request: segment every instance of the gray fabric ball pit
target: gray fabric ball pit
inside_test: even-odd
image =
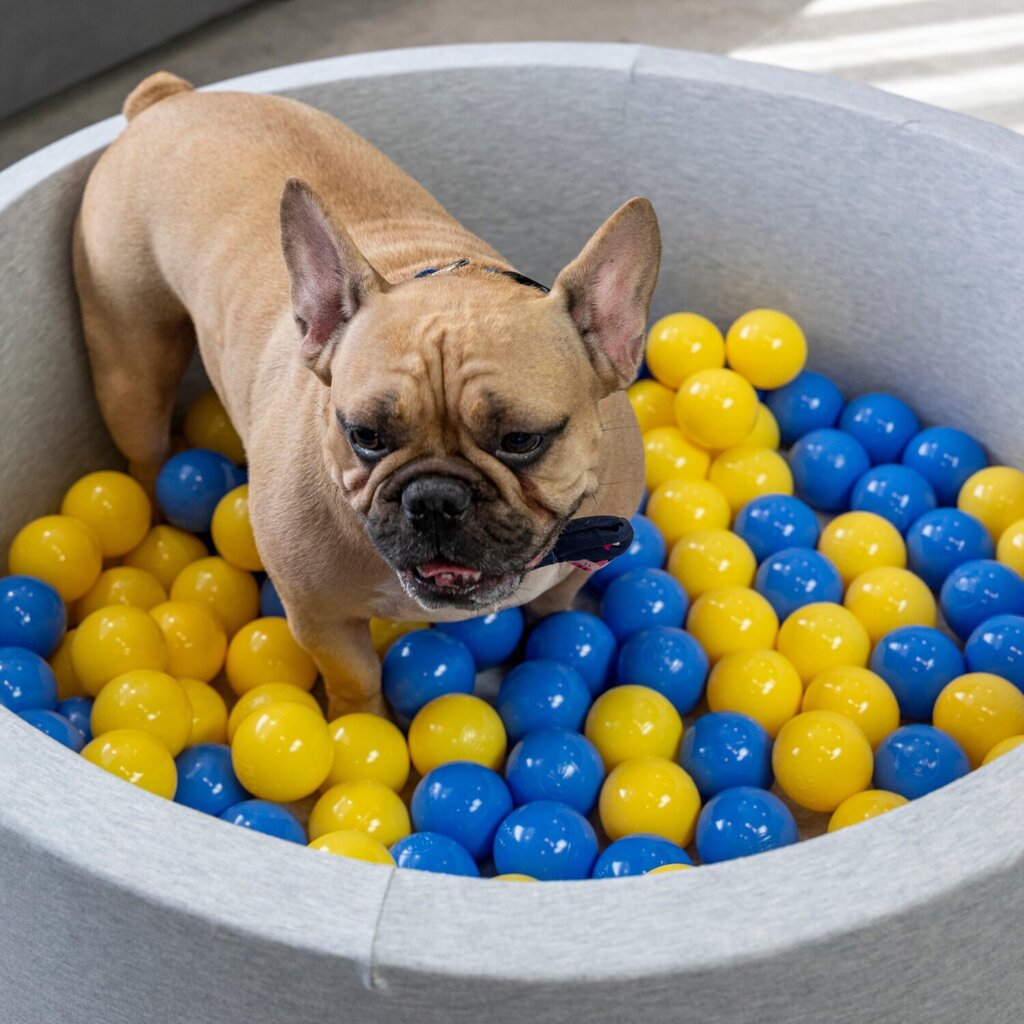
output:
[[[0,1019],[17,1024],[432,1022],[886,1022],[1011,1022],[1024,1015],[1024,830],[1020,815],[1024,759],[1018,752],[878,822],[760,857],[666,877],[521,887],[402,872],[321,856],[222,824],[133,789],[94,769],[0,709]],[[518,45],[412,50],[331,60],[252,75],[229,86],[294,95],[342,117],[389,153],[532,277],[548,280],[618,203],[634,194],[648,194],[660,214],[666,251],[654,313],[692,307],[722,321],[758,304],[779,305],[795,314],[814,340],[813,362],[853,389],[888,386],[910,397],[924,416],[976,430],[997,457],[1024,465],[1024,435],[1018,430],[1024,370],[1017,334],[1024,312],[1024,141],[1005,131],[848,84],[697,55],[623,46]],[[2,544],[26,519],[52,508],[72,478],[113,458],[92,402],[69,275],[68,235],[79,192],[97,153],[120,129],[116,118],[63,140],[0,174],[0,342],[5,435],[0,450]]]

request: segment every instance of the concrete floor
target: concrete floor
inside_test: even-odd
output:
[[[511,4],[475,0],[262,0],[40,103],[0,123],[0,167],[4,167],[52,140],[119,111],[124,97],[145,74],[164,67],[200,85],[271,66],[353,52],[430,44],[530,40],[622,41],[708,51],[852,78],[1024,129],[1024,2],[1020,0],[519,0]]]

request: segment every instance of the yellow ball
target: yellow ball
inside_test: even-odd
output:
[[[822,602],[805,606],[792,613],[779,628],[777,647],[793,664],[806,685],[823,671],[844,666],[866,666],[872,645],[866,629],[851,611],[837,604]]]
[[[92,707],[90,724],[94,736],[120,729],[131,729],[147,733],[162,743],[173,757],[183,750],[191,734],[193,710],[185,690],[173,677],[162,672],[142,669],[126,672],[107,683],[98,694]]]
[[[219,693],[206,682],[192,678],[179,678],[178,682],[185,691],[192,709],[191,729],[186,745],[191,746],[203,743],[224,744],[227,737],[226,729],[228,714],[226,703]]]
[[[642,437],[645,455],[645,479],[647,488],[652,490],[669,479],[682,478],[702,479],[706,476],[710,463],[710,454],[688,441],[676,426],[654,428],[645,432]]]
[[[293,685],[282,683],[270,683],[253,688],[238,698],[231,710],[227,724],[227,737],[230,744],[241,723],[256,711],[264,708],[269,705],[282,702],[299,704],[313,711],[323,717],[320,705],[312,694]]]
[[[378,840],[362,832],[354,830],[339,830],[319,837],[308,844],[308,848],[322,852],[377,864],[395,866],[394,859],[387,848]]]
[[[265,706],[246,717],[238,727],[231,744],[233,766],[241,785],[256,797],[277,802],[287,802],[301,799],[311,794],[324,782],[330,769],[333,752],[326,723],[320,713],[296,703],[280,702]]]
[[[159,525],[152,528],[138,546],[124,556],[123,564],[145,570],[155,577],[165,589],[169,590],[175,579],[186,566],[207,556],[208,552],[203,542],[193,535],[169,525]]]
[[[974,473],[963,485],[958,496],[957,505],[959,509],[976,517],[987,527],[994,541],[998,541],[1002,533],[1019,519],[1024,518],[1024,471],[1006,466],[991,466]]]
[[[204,605],[216,615],[230,638],[244,625],[257,617],[259,609],[259,589],[251,573],[237,568],[220,557],[208,557],[189,563],[176,577],[170,589],[171,600],[190,602]]]
[[[881,677],[867,668],[852,666],[844,666],[824,671],[813,679],[803,696],[801,711],[825,710],[848,718],[861,728],[873,749],[891,732],[900,725],[900,713],[897,699],[888,685]]]
[[[753,581],[757,565],[753,552],[741,537],[725,529],[695,531],[684,535],[671,549],[667,565],[668,572],[681,583],[690,598],[694,599],[711,590],[726,587],[749,587]]]
[[[975,672],[960,676],[953,680],[938,694],[933,711],[933,725],[951,736],[962,746],[974,767],[978,767],[992,748],[1003,740],[1024,733],[1024,696],[1012,683],[991,673]]]
[[[101,471],[88,474],[77,481],[66,493],[60,511],[85,523],[95,531],[105,558],[121,556],[139,545],[149,530],[152,517],[152,505],[144,489],[136,480],[124,473],[111,471]]]
[[[676,425],[674,410],[675,391],[656,381],[646,379],[637,381],[627,389],[627,396],[642,433],[657,427],[672,427]]]
[[[209,449],[220,453],[236,463],[244,463],[246,459],[243,445],[216,393],[211,390],[200,395],[189,405],[184,418],[184,434],[189,447]]]
[[[692,840],[701,805],[699,793],[691,777],[674,761],[658,757],[642,757],[623,762],[610,771],[601,789],[599,800],[599,817],[605,832],[612,841],[630,835],[643,833],[661,836],[681,846],[687,846]]]
[[[871,746],[861,729],[847,718],[827,711],[812,711],[799,714],[781,728],[773,746],[772,765],[778,785],[792,801],[812,811],[831,812],[852,795],[869,788],[873,772],[873,758]]]
[[[400,797],[390,788],[369,779],[336,784],[327,789],[314,805],[309,817],[308,830],[311,840],[337,830],[357,830],[372,836],[389,847],[412,831],[408,810]]]
[[[223,628],[213,612],[204,606],[180,601],[165,601],[150,609],[150,614],[164,635],[168,653],[166,671],[177,678],[186,677],[208,682],[219,673],[223,665],[227,647],[227,639]]]
[[[700,531],[727,530],[731,520],[730,504],[718,488],[706,480],[678,478],[669,480],[657,487],[650,496],[644,514],[652,521],[664,538],[667,545],[672,546],[685,535]]]
[[[751,431],[740,443],[744,446],[766,448],[775,450],[779,448],[781,441],[781,435],[779,426],[773,414],[765,404],[759,402],[755,422]]]
[[[852,795],[842,802],[833,813],[827,828],[828,832],[833,832],[877,817],[908,803],[907,799],[899,794],[883,790],[869,789]]]
[[[755,387],[769,389],[780,388],[794,379],[805,366],[807,355],[807,345],[803,331],[791,317],[777,310],[769,309],[755,309],[738,318],[729,328],[726,338],[726,356],[728,365],[749,380]]]
[[[371,618],[369,625],[372,644],[377,655],[382,658],[394,642],[400,637],[410,632],[427,628],[431,624],[424,622],[399,622],[378,618]]]
[[[793,477],[786,461],[775,449],[741,446],[726,449],[714,458],[709,469],[708,479],[726,497],[734,515],[750,501],[763,495],[772,494],[792,495],[793,491]]]
[[[127,672],[139,669],[164,672],[167,662],[167,650],[163,635],[153,618],[144,610],[128,606],[113,606],[92,613],[77,627],[71,648],[72,666],[84,689],[90,695],[97,695],[106,683]]]
[[[434,768],[453,761],[471,761],[495,770],[499,770],[505,754],[507,742],[504,727],[498,714],[488,703],[472,695],[449,694],[434,699],[422,708],[413,719],[408,734],[408,744],[412,763],[422,776]]]
[[[493,877],[492,881],[513,882],[535,882],[538,880],[532,876],[518,873],[507,873],[505,874],[497,875]]]
[[[1024,576],[1024,519],[1020,519],[1006,527],[1000,536],[996,549],[996,556],[997,560],[1013,569],[1019,574]]]
[[[76,624],[93,612],[114,605],[128,605],[148,611],[167,599],[166,591],[155,577],[144,570],[127,566],[118,566],[103,571],[92,588],[76,602],[73,608],[71,618]]]
[[[230,563],[238,568],[251,571],[261,571],[263,566],[256,544],[249,516],[248,484],[244,484],[229,492],[220,500],[214,512],[211,525],[211,533],[218,553]]]
[[[313,687],[317,677],[317,668],[312,658],[305,652],[292,635],[286,619],[272,616],[258,619],[240,628],[228,646],[225,669],[228,681],[235,693],[240,695],[258,686],[273,682],[283,682],[308,691]]]
[[[57,697],[58,701],[77,696],[85,696],[87,693],[76,673],[71,658],[71,649],[76,629],[71,629],[64,635],[56,649],[49,659],[49,663],[57,681]]]
[[[937,610],[935,599],[931,591],[921,578],[906,569],[883,567],[862,572],[848,587],[843,604],[858,618],[867,631],[872,644],[876,643],[887,633],[896,628],[912,625],[935,627]]]
[[[82,749],[82,756],[96,766],[130,783],[166,799],[173,799],[177,786],[177,773],[174,760],[164,745],[147,733],[134,729],[118,729],[96,737]]]
[[[689,870],[693,869],[693,865],[678,863],[669,863],[658,866],[643,873],[646,875],[660,875]]]
[[[856,511],[837,516],[823,528],[818,545],[819,551],[829,559],[839,572],[845,588],[860,575],[872,569],[884,567],[904,568],[907,556],[903,537],[892,523],[880,516],[870,512]]]
[[[753,428],[757,417],[758,402],[757,393],[748,381],[732,370],[724,369],[709,369],[695,373],[684,381],[677,393],[674,406],[677,422],[684,435],[695,444],[708,448],[722,449],[740,444]]]
[[[1015,735],[1002,740],[994,745],[984,757],[982,763],[984,765],[988,764],[1024,744],[1024,735]]]
[[[720,659],[711,672],[708,680],[706,698],[710,711],[726,711],[742,713],[755,720],[774,738],[783,725],[799,713],[804,688],[798,673],[789,660],[777,652],[768,649],[736,652]]]
[[[410,767],[409,753],[405,738],[393,723],[376,715],[364,713],[351,713],[337,718],[329,724],[330,735],[334,750],[333,763],[327,779],[328,784],[365,780],[376,782],[400,793],[408,778]]]
[[[102,550],[98,536],[92,528],[79,520],[65,515],[48,515],[31,521],[16,534],[9,550],[8,565],[11,574],[34,576],[53,586],[65,602],[75,601],[89,591],[99,578],[102,568]]]
[[[770,603],[754,590],[740,586],[719,588],[701,595],[690,608],[686,627],[704,648],[712,664],[724,656],[737,651],[768,649],[774,646],[778,629],[778,618]]]
[[[592,705],[586,718],[584,733],[597,749],[607,770],[628,759],[647,756],[674,759],[677,755],[683,731],[683,724],[679,714],[671,703],[661,694],[647,687],[636,685],[619,685],[611,688],[599,696]]]
[[[677,389],[684,380],[700,370],[723,367],[725,360],[725,343],[721,332],[711,321],[694,313],[678,312],[661,318],[652,327],[648,336],[646,351],[646,362],[654,377],[669,388]]]

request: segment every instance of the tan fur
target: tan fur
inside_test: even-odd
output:
[[[365,528],[403,476],[431,470],[492,489],[494,510],[530,525],[521,561],[543,554],[558,520],[569,513],[631,515],[642,489],[643,458],[638,429],[622,390],[635,368],[659,256],[656,220],[646,200],[633,200],[617,212],[557,280],[549,296],[478,267],[510,267],[499,253],[461,226],[417,183],[342,123],[294,101],[263,95],[192,92],[182,80],[162,72],[143,81],[125,103],[130,125],[99,160],[87,184],[74,234],[74,269],[98,401],[113,438],[140,479],[150,483],[169,452],[169,429],[177,384],[196,343],[211,381],[245,443],[250,470],[250,508],[260,554],[282,597],[292,629],[323,673],[333,715],[354,708],[381,709],[379,664],[369,641],[369,617],[460,619],[481,612],[447,608],[426,611],[405,592]],[[344,269],[341,306],[350,301],[358,312],[326,337],[304,334],[303,241],[319,225]],[[488,449],[497,399],[506,431],[566,420],[565,430],[533,471],[513,472]],[[389,420],[401,426],[403,446],[369,466],[356,457],[335,421],[368,415],[383,394],[392,402]],[[586,576],[563,565],[528,572],[504,605],[534,601],[543,612],[567,607]],[[417,280],[416,271],[465,257],[472,266]]]

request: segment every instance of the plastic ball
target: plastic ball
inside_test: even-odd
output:
[[[87,697],[76,696],[59,701],[56,709],[58,713],[69,720],[83,735],[85,742],[89,742],[93,738],[91,730],[91,711],[93,700]]]
[[[986,765],[1023,745],[1024,745],[1024,735],[1016,735],[1005,739],[994,745],[984,757],[982,764]]]
[[[240,695],[257,686],[272,682],[281,682],[307,690],[312,689],[317,677],[317,667],[313,660],[295,640],[286,620],[275,616],[255,620],[241,627],[235,634],[228,646],[224,672],[233,691]]]
[[[1020,691],[1024,692],[1024,616],[1006,614],[994,616],[982,622],[969,636],[964,649],[964,659],[968,671],[992,673],[1013,683]]]
[[[227,648],[227,637],[219,620],[206,606],[178,601],[166,601],[150,609],[150,614],[162,632],[167,648],[167,672],[177,678],[185,677],[208,682],[218,674],[223,666]]]
[[[899,794],[877,789],[868,789],[850,796],[838,806],[831,817],[826,830],[830,833],[877,817],[908,803],[907,799]]]
[[[355,781],[370,781],[383,785],[397,793],[403,789],[408,778],[410,767],[409,751],[404,736],[394,724],[379,716],[366,713],[353,713],[339,717],[328,724],[333,750],[332,765],[326,780],[327,785]]]
[[[911,801],[946,785],[967,774],[970,769],[969,759],[962,747],[949,735],[930,725],[918,724],[903,726],[893,732],[880,744],[875,753],[874,783],[876,788],[896,793]]]
[[[940,601],[943,614],[952,631],[962,640],[966,640],[973,631],[986,620],[996,615],[1008,614],[1019,615],[1024,614],[1024,579],[1011,569],[995,561],[983,559],[964,563],[950,573],[940,591]]]
[[[666,481],[655,489],[649,498],[646,514],[659,530],[667,545],[674,545],[682,536],[699,531],[728,529],[732,514],[729,503],[723,493],[708,480],[679,478]]]
[[[525,653],[527,659],[547,659],[567,664],[578,672],[595,696],[604,689],[611,675],[617,654],[617,644],[614,635],[605,623],[593,615],[578,611],[567,611],[551,615],[539,622],[528,637]]]
[[[687,628],[703,647],[712,665],[724,656],[733,652],[766,649],[774,646],[779,628],[778,618],[768,601],[755,591],[744,587],[725,587],[709,591],[696,600],[691,609],[687,621]]]
[[[57,702],[57,682],[52,670],[45,660],[31,650],[14,647],[1,647],[0,652],[0,703],[15,714],[34,709],[55,710]]]
[[[900,459],[908,442],[920,431],[920,423],[915,413],[907,403],[893,395],[885,393],[869,393],[854,398],[844,408],[839,421],[839,428],[857,439],[864,446],[873,464],[892,463]]]
[[[896,697],[886,682],[874,672],[866,668],[851,666],[829,669],[815,677],[805,691],[801,706],[802,711],[826,711],[846,717],[860,728],[874,749],[885,736],[900,725],[900,710]]]
[[[658,427],[675,426],[674,402],[675,394],[674,390],[654,380],[638,380],[628,388],[626,394],[637,422],[642,433]]]
[[[999,538],[995,553],[997,560],[1012,569],[1020,575],[1024,575],[1024,519],[1020,519],[1006,527]],[[974,557],[991,557],[984,555],[978,555]]]
[[[71,629],[63,637],[49,660],[51,668],[57,681],[58,700],[63,700],[70,697],[85,695],[86,691],[75,673],[71,658],[71,651],[76,630]]]
[[[658,427],[645,432],[642,436],[645,458],[645,480],[647,488],[652,491],[668,480],[683,478],[704,479],[710,466],[711,456],[707,451],[689,440],[678,427]]]
[[[462,641],[472,654],[477,669],[482,670],[502,664],[510,658],[515,651],[522,637],[524,629],[523,613],[517,606],[459,622],[439,623],[435,628]]]
[[[906,538],[909,566],[933,591],[938,591],[950,572],[969,561],[993,558],[994,548],[990,535],[981,522],[957,508],[936,508],[920,516],[911,527]]]
[[[630,520],[633,530],[633,541],[627,550],[605,566],[591,574],[587,584],[590,589],[601,592],[616,578],[635,568],[660,568],[664,563],[667,551],[666,543],[659,530],[647,516],[637,513]]]
[[[648,870],[645,874],[652,876],[665,874],[676,873],[681,871],[692,870],[693,865],[680,863],[668,863]]]
[[[251,571],[261,571],[264,567],[256,545],[249,513],[249,484],[243,484],[226,493],[217,504],[212,517],[210,530],[218,553],[230,563],[240,569]]]
[[[168,592],[177,577],[185,567],[207,557],[209,553],[204,543],[192,534],[168,525],[157,525],[152,528],[138,546],[124,556],[124,565],[142,569],[150,573]]]
[[[762,789],[771,788],[773,777],[771,762],[772,740],[766,729],[751,717],[742,713],[718,711],[701,716],[685,734],[680,748],[679,763],[695,782],[702,800],[706,801],[724,790],[739,786],[749,786]]]
[[[646,874],[666,865],[692,867],[692,860],[681,847],[659,836],[651,835],[630,835],[611,843],[598,857],[591,872],[591,878],[600,879],[634,876]]]
[[[943,689],[936,700],[933,711],[933,725],[956,739],[968,756],[973,767],[978,767],[995,744],[1012,736],[1024,733],[1024,694],[1008,681],[991,673],[973,672],[954,679]]]
[[[496,708],[502,720],[510,743],[516,743],[524,736],[538,728],[558,728],[577,731],[581,729],[592,699],[589,688],[576,670],[560,663],[548,660],[524,661],[510,671],[503,681],[497,697]]]
[[[509,882],[534,882],[539,881],[531,876],[520,873],[508,873],[493,876],[492,881]]]
[[[845,587],[862,574],[872,569],[883,567],[903,568],[907,561],[907,551],[903,537],[892,523],[880,516],[870,512],[852,511],[836,517],[823,528],[817,549],[838,569]]]
[[[777,450],[781,442],[781,437],[778,425],[773,414],[763,402],[759,402],[754,424],[751,430],[740,443],[742,446]]]
[[[210,530],[215,509],[225,495],[243,482],[244,476],[230,459],[216,452],[206,449],[190,449],[171,457],[160,470],[156,482],[156,495],[161,511],[172,525],[193,533],[204,533]]]
[[[476,667],[470,650],[460,640],[432,629],[411,632],[394,643],[384,657],[382,671],[383,696],[399,716],[410,719],[432,700],[448,694],[470,694],[474,688]]]
[[[187,442],[191,448],[206,449],[219,453],[236,463],[246,462],[244,446],[216,392],[211,390],[200,394],[189,405],[184,415],[183,431]]]
[[[752,551],[739,536],[727,530],[709,530],[690,533],[679,540],[672,549],[667,564],[668,572],[679,581],[690,598],[695,600],[711,590],[727,587],[749,587],[753,581],[756,568],[756,562]]]
[[[495,771],[478,764],[466,762],[452,762],[433,769],[417,785],[410,802],[410,810],[416,830],[443,834],[459,843],[476,861],[485,858],[491,851],[497,828],[513,809],[513,800],[505,781]]]
[[[72,517],[63,515],[49,515],[33,520],[16,534],[9,550],[8,561],[9,570],[12,575],[34,577],[52,586],[66,603],[77,600],[95,584],[102,569],[102,548],[98,537],[91,527]]]
[[[795,443],[788,455],[796,493],[815,509],[826,511],[843,511],[849,507],[851,493],[856,483],[871,468],[868,455],[859,441],[842,431],[831,429],[820,429],[804,435]]]
[[[589,711],[585,724],[585,737],[597,748],[607,771],[628,759],[642,757],[675,758],[683,730],[682,720],[672,704],[661,694],[642,686],[621,685],[613,687],[597,698]]]
[[[86,617],[76,629],[71,650],[71,658],[74,671],[87,693],[94,696],[111,680],[126,672],[140,669],[164,672],[167,662],[167,646],[159,626],[147,612],[130,606],[114,606],[99,610]]]
[[[454,840],[442,834],[434,832],[417,832],[399,840],[391,848],[391,853],[395,860],[396,866],[400,868],[469,877],[479,877],[479,870],[474,860],[466,850]]]
[[[98,471],[80,478],[65,494],[61,507],[61,513],[79,520],[93,529],[99,541],[104,558],[118,557],[125,554],[141,543],[150,528],[153,508],[144,489],[136,480],[124,473],[111,471]]]
[[[681,627],[689,605],[688,597],[681,584],[668,573],[660,569],[637,569],[619,577],[606,590],[601,602],[601,616],[621,644],[637,633],[656,627]]]
[[[324,791],[311,810],[308,825],[308,833],[311,839],[339,830],[355,830],[371,835],[388,847],[411,833],[412,827],[407,809],[401,798],[390,788],[374,781],[361,780],[335,784]]]
[[[237,777],[247,791],[260,798],[280,802],[298,800],[314,792],[327,778],[333,755],[327,724],[319,712],[295,703],[281,702],[265,706],[244,719],[235,732],[232,742],[232,759]]]
[[[897,699],[902,717],[913,720],[930,720],[935,700],[943,688],[953,679],[965,673],[966,669],[964,659],[955,643],[938,629],[918,626],[898,628],[887,634],[876,644],[870,659],[870,668],[887,683]]]
[[[726,498],[733,513],[737,513],[748,503],[757,498],[776,494],[791,495],[793,491],[793,477],[785,458],[773,449],[739,445],[725,450],[716,456],[710,465],[708,479]]]
[[[701,803],[699,792],[691,777],[674,761],[656,757],[642,757],[623,762],[611,771],[603,784],[599,799],[599,814],[604,831],[612,841],[634,834],[654,834],[684,847],[692,840]]]
[[[224,700],[218,692],[206,682],[193,678],[181,677],[177,680],[185,691],[192,709],[192,720],[187,745],[192,746],[205,743],[224,744],[227,738],[227,730],[228,711]]]
[[[361,831],[353,830],[338,830],[319,837],[308,844],[308,848],[321,852],[386,866],[395,866],[394,858],[388,849],[378,840]]]
[[[174,759],[163,744],[150,734],[133,729],[116,729],[92,740],[82,749],[82,756],[91,763],[117,777],[152,793],[170,800],[174,798],[177,786],[177,774]]]
[[[708,707],[713,712],[732,712],[747,716],[761,726],[773,739],[783,725],[798,713],[803,695],[803,685],[796,669],[788,659],[778,652],[768,649],[737,652],[723,657],[713,669],[708,681],[707,696]],[[698,719],[697,726],[704,719]]]
[[[14,646],[29,650],[45,658],[56,652],[67,625],[66,609],[60,595],[54,587],[42,580],[27,576],[12,575],[0,579],[0,647]]]
[[[755,577],[755,589],[769,601],[781,621],[803,606],[818,602],[841,602],[843,595],[843,582],[838,571],[826,557],[811,548],[789,548],[771,555],[762,562]]]
[[[256,687],[239,697],[231,709],[227,724],[227,736],[229,742],[233,741],[234,736],[242,722],[252,714],[272,704],[283,702],[300,704],[323,717],[319,703],[309,692],[289,684],[279,683],[271,683]]]
[[[681,716],[690,713],[701,699],[709,667],[707,654],[695,638],[681,629],[661,627],[634,634],[620,649],[617,665],[617,681],[621,684],[633,684],[654,690],[667,699]]]
[[[284,618],[286,614],[282,601],[271,579],[267,576],[260,585],[259,614],[262,617],[278,616]]]
[[[755,309],[739,317],[730,327],[726,336],[726,358],[729,366],[745,377],[757,388],[775,389],[790,383],[803,369],[807,355],[807,343],[803,332],[795,320],[780,311],[772,309]]]
[[[1010,525],[1024,517],[1024,471],[1005,466],[989,466],[971,475],[962,486],[957,499],[957,508],[978,518],[989,531],[995,542]]]
[[[756,498],[744,505],[737,515],[732,530],[746,542],[759,563],[773,554],[789,548],[814,548],[818,542],[820,528],[814,511],[804,502],[790,495],[772,494]]]
[[[18,714],[21,719],[50,738],[55,740],[76,753],[81,751],[86,741],[81,731],[67,718],[56,711],[36,708],[23,711]]]
[[[908,625],[935,626],[937,612],[935,599],[925,582],[906,569],[883,567],[870,570],[857,577],[849,586],[844,601],[845,607],[853,612],[866,629],[873,645],[893,628]]]
[[[229,808],[247,799],[248,795],[237,779],[232,765],[230,748],[221,744],[208,743],[191,746],[182,751],[175,759],[178,783],[174,801],[198,811],[218,817]]]
[[[799,838],[796,822],[791,812],[779,798],[762,789],[746,786],[741,786],[725,790],[711,799],[701,812],[696,829],[696,843],[699,856],[706,865],[754,855],[794,844]]]
[[[683,381],[677,393],[674,406],[677,422],[685,437],[695,444],[707,448],[723,449],[740,444],[752,429],[756,421],[758,404],[757,393],[749,382],[733,370],[718,368],[699,370]]]
[[[832,380],[819,373],[804,370],[790,383],[768,393],[763,400],[776,419],[784,445],[792,445],[805,435],[814,431],[833,427],[839,419],[844,403],[842,393]]]
[[[371,642],[378,657],[383,658],[398,639],[409,633],[430,628],[431,623],[421,622],[395,621],[376,618],[371,618],[369,626]],[[260,611],[264,615],[269,613]]]
[[[301,824],[292,812],[277,804],[262,800],[244,800],[228,808],[219,815],[220,819],[231,824],[287,841],[303,845],[308,841]]]
[[[411,760],[417,771],[422,775],[443,764],[454,761],[470,761],[494,769],[500,766],[506,753],[507,739],[501,719],[491,705],[477,697],[460,693],[451,693],[435,699],[422,708],[413,719],[409,729],[408,742]]]
[[[932,486],[941,505],[946,506],[955,504],[963,484],[974,474],[988,465],[988,460],[982,447],[973,437],[961,431],[948,427],[938,426],[925,429],[910,440],[903,451],[901,461],[906,465],[918,471]]]
[[[719,328],[709,320],[694,313],[678,312],[661,318],[650,328],[646,346],[645,358],[653,376],[669,388],[678,389],[685,380],[698,371],[722,367],[725,361],[725,341]]]
[[[863,666],[867,664],[871,648],[868,632],[852,612],[838,604],[819,603],[806,606],[795,612],[784,621],[778,632],[777,650],[791,661],[805,684],[823,671],[848,665]]]
[[[901,533],[905,535],[918,518],[936,508],[937,500],[934,491],[924,477],[915,470],[899,464],[883,464],[869,470],[857,481],[850,495],[850,507],[854,510],[874,513],[890,521]]]
[[[94,586],[74,604],[72,611],[72,622],[76,624],[93,612],[114,605],[124,605],[141,608],[146,611],[167,600],[166,591],[155,577],[143,570],[127,566],[116,566],[102,572]]]
[[[579,733],[547,728],[528,734],[511,750],[505,770],[505,778],[516,805],[542,800],[554,800],[565,804],[586,815],[595,808],[605,772],[601,756],[595,746]]]
[[[189,563],[175,578],[169,592],[171,600],[190,602],[204,605],[216,615],[230,638],[245,625],[257,617],[259,602],[259,589],[252,574],[236,567],[219,557],[208,557]]]
[[[500,824],[494,837],[493,858],[498,874],[525,874],[542,881],[577,880],[588,877],[598,852],[597,836],[587,819],[572,808],[554,801],[538,801],[517,807]]]
[[[141,669],[127,672],[106,683],[95,699],[91,715],[91,727],[94,737],[100,737],[106,732],[124,729],[136,730],[151,735],[164,745],[172,756],[178,755],[185,747],[192,728],[192,707],[183,688],[175,679],[163,672]]]

